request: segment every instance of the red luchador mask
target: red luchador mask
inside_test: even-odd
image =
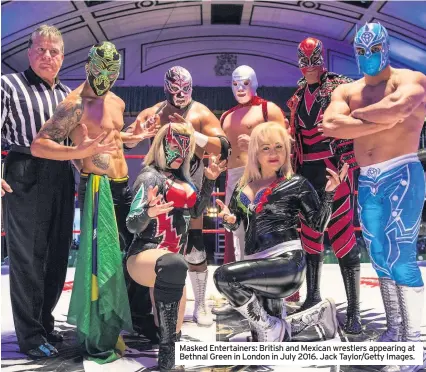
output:
[[[170,123],[167,132],[163,140],[163,144],[165,152],[166,158],[166,163],[169,168],[175,160],[180,158],[184,161],[189,152],[190,142],[190,136],[188,135],[178,133],[172,130]]]
[[[309,72],[316,70],[318,74],[318,77],[325,71],[323,55],[323,46],[321,41],[317,39],[309,37],[301,42],[298,47],[298,64],[300,69],[304,75]]]

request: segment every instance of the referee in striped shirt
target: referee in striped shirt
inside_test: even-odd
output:
[[[45,121],[51,117],[57,105],[72,91],[60,82],[57,76],[64,59],[64,46],[62,36],[59,30],[53,26],[43,25],[33,32],[29,41],[28,54],[30,67],[25,72],[3,75],[1,79],[1,117],[2,135],[12,147],[5,160],[2,192],[5,211],[5,227],[8,253],[10,258],[10,289],[12,308],[16,333],[21,352],[25,353],[34,359],[54,356],[59,352],[52,344],[62,341],[62,337],[54,328],[54,318],[52,314],[62,292],[66,274],[69,250],[72,239],[74,212],[74,200],[75,182],[71,164],[67,161],[56,161],[32,157],[30,150],[31,143]]]

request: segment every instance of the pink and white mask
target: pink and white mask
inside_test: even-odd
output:
[[[166,97],[167,101],[174,106],[180,109],[184,108],[189,105],[192,99],[192,79],[191,75],[188,70],[182,67],[178,66],[174,66],[167,71],[164,78],[164,90]]]
[[[255,71],[251,67],[243,65],[235,69],[232,75],[232,88],[234,96],[238,103],[245,104],[251,101],[253,97],[257,95],[256,91],[258,87],[258,83]]]

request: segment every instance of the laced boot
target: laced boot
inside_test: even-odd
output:
[[[285,306],[283,306],[283,299],[273,299],[264,297],[260,295],[256,295],[257,298],[260,304],[263,304],[263,307],[269,315],[282,319],[285,319],[286,315],[285,310]],[[258,338],[257,334],[256,327],[250,323],[251,339],[248,341],[254,342],[258,342]]]
[[[291,341],[289,325],[282,319],[269,315],[261,305],[254,293],[252,297],[247,303],[240,307],[235,308],[249,321],[251,328],[255,330],[258,342],[272,342]]]
[[[296,313],[304,311],[321,302],[322,301],[320,293],[320,282],[321,274],[323,263],[323,253],[319,254],[306,254],[306,276],[307,292],[306,299],[302,306],[296,311]]]
[[[377,338],[376,342],[397,342],[401,341],[402,331],[401,326],[402,322],[398,297],[396,283],[389,278],[379,278],[380,288],[382,298],[384,306],[387,324],[387,329]]]
[[[421,323],[423,319],[424,293],[424,287],[412,287],[397,285],[397,290],[401,314],[402,320],[402,342],[421,342],[420,334],[421,336]],[[422,365],[412,366],[399,366],[401,372],[416,372],[426,368],[426,354],[423,348],[423,361]]]
[[[291,334],[293,338],[307,328],[313,326],[318,326],[323,329],[326,339],[330,339],[334,338],[337,332],[338,324],[336,313],[336,307],[334,301],[331,299],[327,299],[310,308],[300,313],[293,314],[287,317],[286,321],[290,323],[291,327]]]
[[[207,269],[203,272],[198,272],[194,271],[189,273],[193,289],[195,300],[194,310],[193,315],[194,321],[200,326],[209,326],[213,324],[213,317],[211,312],[206,303],[206,299],[205,299],[207,283],[208,273]]]
[[[175,366],[175,342],[177,342],[177,336],[176,329],[179,307],[179,301],[166,304],[159,301],[155,301],[155,304],[158,317],[160,336],[158,358],[158,365],[160,372],[173,371],[184,371],[183,366]]]
[[[346,333],[351,334],[360,334],[362,331],[360,312],[359,296],[360,296],[360,265],[344,265],[343,259],[339,259],[339,263],[342,276],[345,288],[347,299],[347,305],[346,320],[343,329]]]

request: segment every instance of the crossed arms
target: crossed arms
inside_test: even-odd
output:
[[[388,129],[402,122],[407,118],[422,104],[426,103],[426,77],[420,73],[411,71],[404,74],[395,91],[378,102],[363,108],[359,108],[351,112],[348,102],[350,97],[350,87],[353,83],[348,85],[344,84],[336,88],[332,95],[332,100],[324,115],[323,122],[323,132],[325,136],[346,139],[353,139],[372,134]]]

